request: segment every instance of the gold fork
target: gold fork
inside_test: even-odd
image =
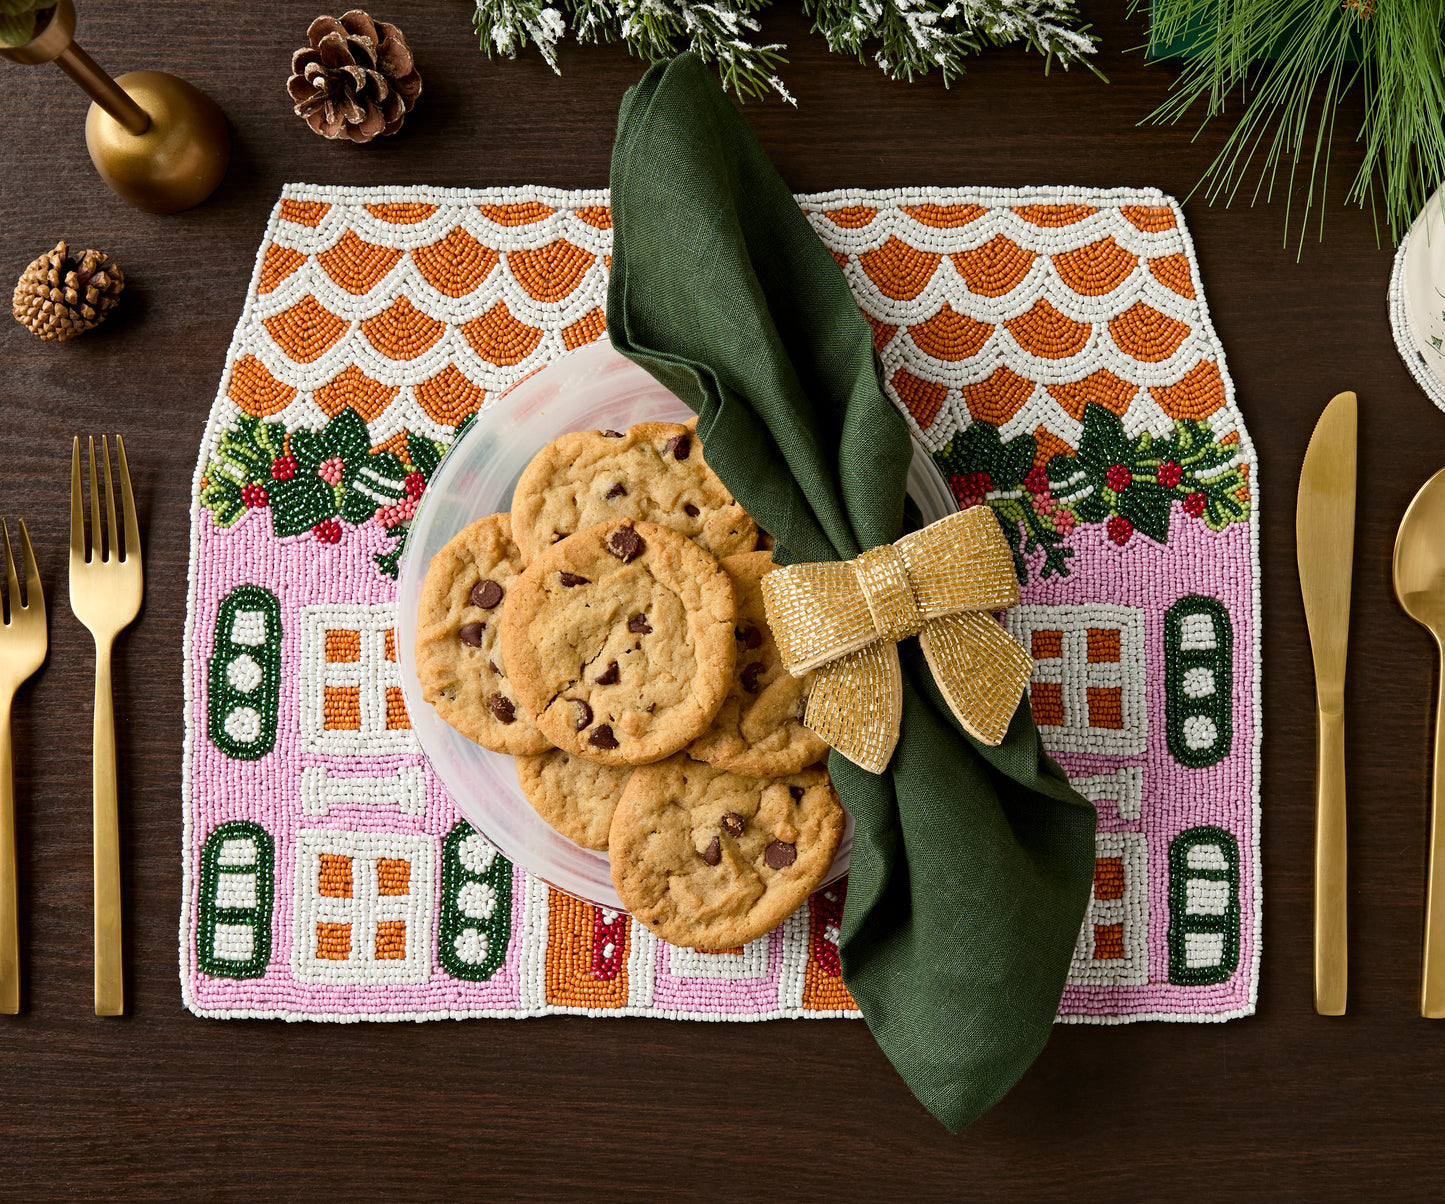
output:
[[[26,569],[25,595],[23,604],[6,521],[0,520],[5,545],[9,615],[0,631],[0,1014],[16,1014],[19,1010],[18,912],[12,747],[10,722],[12,701],[19,686],[41,666],[47,652],[47,629],[43,592],[25,524],[20,519],[19,528]]]
[[[102,545],[101,515],[94,438],[89,439],[90,540],[87,546],[82,498],[80,440],[73,442],[70,556],[70,600],[73,613],[91,631],[97,647],[93,737],[93,812],[95,1007],[96,1015],[119,1015],[123,1013],[122,928],[117,782],[110,656],[115,636],[136,618],[144,591],[137,519],[123,440],[117,435],[118,466],[123,499],[124,546],[118,544],[115,500],[108,444],[102,437],[108,540]]]

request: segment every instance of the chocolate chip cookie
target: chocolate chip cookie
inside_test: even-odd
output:
[[[726,700],[709,729],[686,749],[692,757],[736,773],[759,776],[794,773],[825,758],[828,745],[801,723],[814,673],[795,679],[784,667],[766,620],[760,582],[773,567],[769,552],[757,551],[729,557],[721,562],[734,584],[738,618],[734,633],[737,652],[736,670]]]
[[[504,512],[483,518],[462,530],[434,556],[424,579],[419,608],[415,658],[424,697],[447,723],[486,748],[499,753],[528,754],[545,751],[552,744],[538,728],[507,677],[498,637],[502,605],[522,568],[522,558],[510,535],[510,515]]]
[[[634,771],[614,814],[609,839],[611,878],[624,907],[654,933],[673,944],[713,950],[736,947],[764,935],[802,905],[827,874],[843,832],[846,817],[824,771],[814,770],[773,778],[744,777],[680,755]]]
[[[629,766],[612,766],[581,758],[555,747],[547,752],[515,758],[518,778],[523,793],[533,807],[556,831],[584,848],[603,850],[607,848],[611,818],[633,769]]]
[[[645,764],[676,752],[708,728],[726,696],[736,659],[734,587],[716,559],[693,541],[663,526],[629,520],[592,525],[541,551],[511,586],[501,623],[501,642],[510,679],[543,733],[560,749],[610,765]]]
[[[567,535],[600,522],[627,519],[650,522],[675,530],[720,557],[755,548],[758,528],[704,461],[702,447],[694,431],[695,422],[688,424],[655,422],[636,425],[625,431],[587,431],[565,434],[543,448],[524,471],[514,492],[512,510],[514,536],[527,561]]]

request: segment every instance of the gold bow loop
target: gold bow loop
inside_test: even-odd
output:
[[[938,687],[963,728],[985,744],[1001,743],[1032,671],[1032,659],[991,615],[1017,604],[1019,591],[1012,553],[990,508],[976,505],[851,560],[780,567],[764,575],[762,589],[767,619],[785,667],[796,677],[817,668],[803,723],[849,760],[876,774],[885,769],[898,740],[903,679],[896,642],[916,634]]]

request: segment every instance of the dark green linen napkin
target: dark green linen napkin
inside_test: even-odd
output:
[[[623,101],[610,173],[614,244],[606,322],[614,345],[696,409],[708,462],[751,515],[775,537],[779,564],[848,559],[903,534],[905,479],[913,448],[905,422],[884,394],[871,334],[842,274],[749,130],[699,58],[686,54],[651,69]],[[845,981],[879,1044],[925,1107],[956,1132],[1005,1095],[1039,1052],[1051,1029],[1089,894],[1094,860],[1095,814],[1042,750],[1027,704],[1020,706],[1001,747],[985,747],[964,734],[939,694],[915,639],[899,645],[905,678],[900,742],[887,772],[873,776],[834,753],[828,767],[856,824],[840,943]]]

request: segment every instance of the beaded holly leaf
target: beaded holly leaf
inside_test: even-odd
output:
[[[398,451],[372,447],[366,422],[350,407],[330,419],[322,429],[287,431],[284,425],[241,415],[236,426],[223,433],[202,479],[200,501],[221,528],[231,526],[250,509],[268,508],[276,536],[296,536],[309,531],[322,542],[339,543],[343,523],[358,526],[374,518],[389,535],[398,536],[409,524],[421,494],[440,461],[445,447],[427,438],[406,432],[389,444]],[[394,549],[373,556],[381,572],[395,578],[401,547],[400,539]]]
[[[1117,414],[1092,401],[1085,408],[1078,451],[1054,456],[1041,465],[1036,438],[1026,433],[1004,442],[993,425],[979,420],[954,436],[936,458],[961,506],[987,504],[994,510],[1013,551],[1020,582],[1028,580],[1028,557],[1043,552],[1040,576],[1067,575],[1072,550],[1061,543],[1079,523],[1104,524],[1107,538],[1121,547],[1137,532],[1161,544],[1167,543],[1172,506],[1179,500],[1186,514],[1218,532],[1231,523],[1247,521],[1251,512],[1248,473],[1235,435],[1216,440],[1210,426],[1192,419],[1176,420],[1167,437],[1146,432],[1130,437]]]

